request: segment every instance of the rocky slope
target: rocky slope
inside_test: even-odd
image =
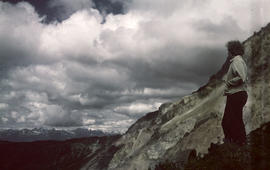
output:
[[[228,68],[228,61],[226,61],[221,70],[210,78],[208,83],[197,91],[185,97],[174,103],[166,103],[161,106],[158,111],[150,113],[140,119],[128,129],[128,131],[112,145],[120,149],[114,154],[107,169],[140,170],[154,169],[155,165],[167,159],[172,161],[177,160],[181,160],[183,166],[186,162],[191,150],[195,150],[197,156],[202,156],[207,153],[212,143],[217,144],[223,143],[224,134],[221,125],[226,99],[223,95],[224,85],[221,80],[226,76],[225,74]],[[248,135],[253,130],[260,127],[262,124],[270,121],[270,90],[270,71],[269,67],[270,59],[270,25],[266,25],[260,32],[256,33],[244,42],[245,52],[244,59],[246,60],[249,70],[248,75],[249,79],[248,90],[249,98],[244,110],[244,121]],[[81,169],[93,169],[88,163]]]
[[[209,153],[202,158],[198,157],[197,158],[195,154],[191,154],[187,163],[184,167],[185,170],[226,170],[230,169],[235,170],[235,169],[240,170],[264,170],[269,169],[270,165],[270,122],[263,125],[259,128],[251,132],[247,137],[248,144],[244,145],[240,147],[238,145],[231,143],[226,143],[219,145],[212,144],[209,149]],[[181,170],[182,168],[178,166],[178,163],[173,163],[168,160],[168,161],[161,163],[156,166],[155,170]]]

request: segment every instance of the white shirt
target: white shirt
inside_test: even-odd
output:
[[[247,81],[247,67],[244,60],[243,59],[239,54],[238,56],[236,56],[230,60],[231,63],[227,74],[227,78],[226,82],[227,88],[225,91],[225,94],[228,95],[233,94],[240,91],[247,91],[246,85]]]

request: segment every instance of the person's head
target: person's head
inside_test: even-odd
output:
[[[241,55],[241,57],[244,53],[244,49],[242,44],[239,40],[235,40],[233,41],[229,41],[226,45],[228,52],[228,57],[231,58],[236,57],[234,56]]]

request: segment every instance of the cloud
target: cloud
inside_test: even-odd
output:
[[[36,10],[39,16],[43,18],[42,22],[47,23],[60,22],[67,19],[74,13],[80,10],[87,10],[91,8],[97,9],[102,15],[104,17],[108,14],[123,14],[124,12],[124,3],[120,1],[110,0],[78,0],[74,1],[70,0],[48,0],[44,1],[28,0],[1,0],[4,2],[8,2],[12,4],[16,4],[22,2],[26,2],[32,5]]]
[[[5,103],[0,103],[0,110],[4,110],[4,109],[8,108],[9,105]]]
[[[148,104],[144,103],[140,103],[136,102],[138,103],[132,103],[128,105],[117,106],[114,110],[115,112],[123,114],[127,114],[129,116],[137,118],[139,116],[144,115],[142,114],[148,113],[154,110],[157,110],[158,108],[162,103],[157,103],[159,102],[154,103],[150,103]]]
[[[1,24],[0,33],[0,38],[1,62],[0,60],[1,71],[5,72],[10,67],[21,65],[27,65],[33,63],[37,60],[36,55],[37,57],[38,46],[40,42],[40,36],[42,28],[41,20],[35,12],[33,7],[27,3],[20,3],[15,6],[7,3],[0,2],[0,9],[1,7],[0,16],[0,26]]]
[[[56,14],[61,20],[65,20],[66,19],[74,13],[74,12],[85,9],[89,9],[93,7],[94,5],[94,3],[90,0],[75,0],[77,1],[71,0],[51,0],[48,2],[48,6],[51,8],[53,8],[58,9]]]
[[[97,9],[97,1],[82,0],[78,1],[63,0],[59,1],[50,1],[51,8],[62,8],[65,12],[62,21],[45,23],[39,8],[35,7],[26,2],[15,4],[0,1],[0,48],[1,52],[0,69],[0,88],[4,90],[0,91],[0,115],[1,127],[24,127],[41,126],[64,127],[83,126],[95,129],[123,131],[139,118],[148,112],[156,110],[161,103],[176,100],[205,84],[210,76],[218,70],[226,59],[226,52],[225,45],[228,40],[235,39],[245,40],[254,31],[268,22],[267,14],[268,2],[261,1],[255,5],[250,1],[239,1],[232,3],[225,1],[216,2],[212,0],[182,2],[174,0],[167,2],[159,0],[153,1],[146,0],[130,1],[113,0],[109,2],[122,4],[125,8],[125,13],[100,13],[102,6]],[[260,20],[255,22],[255,17],[260,17]]]
[[[76,59],[81,57],[86,60],[93,60],[95,61],[97,57],[95,53],[98,49],[95,48],[96,44],[98,40],[98,36],[101,30],[101,24],[102,18],[96,10],[92,9],[90,10],[85,10],[79,11],[73,14],[69,19],[64,21],[61,23],[51,24],[44,27],[43,31],[40,37],[41,38],[40,47],[40,51],[43,55],[51,57],[50,59],[55,61],[60,60],[67,58],[71,58]]]

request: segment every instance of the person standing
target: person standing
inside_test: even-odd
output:
[[[247,67],[245,62],[242,57],[244,53],[244,49],[240,41],[229,41],[227,44],[228,56],[230,61],[230,65],[227,74],[227,79],[223,82],[225,82],[225,89],[224,94],[227,98],[226,104],[222,121],[222,126],[225,137],[224,142],[230,142],[235,143],[239,145],[244,145],[246,142],[246,137],[245,126],[243,122],[243,108],[247,101],[248,96],[247,91]]]

